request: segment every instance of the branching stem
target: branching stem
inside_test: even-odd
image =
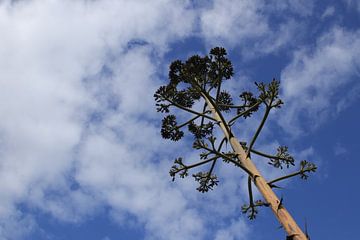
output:
[[[226,123],[226,122],[218,107],[214,102],[211,96],[205,92],[201,92],[202,96],[203,94],[204,99],[207,99],[210,103],[213,108],[214,108],[217,113],[219,117],[221,122]],[[225,127],[230,137],[231,134],[231,131],[229,127],[229,125],[225,124],[224,125]]]
[[[203,108],[203,112],[207,111],[206,110],[207,104],[205,101]],[[204,119],[206,118],[202,117],[200,127],[202,127],[204,123]]]
[[[249,201],[249,205],[252,207],[254,207],[253,195],[252,190],[252,179],[250,175],[248,177],[248,185]]]
[[[219,156],[215,156],[213,157],[200,162],[194,163],[196,164],[189,165],[180,169],[179,169],[174,173],[177,173],[185,169],[189,169],[200,166],[201,165],[205,164],[209,162],[214,161],[218,158],[219,158]]]
[[[217,150],[219,153],[221,149],[224,142],[228,140],[227,139],[225,136],[220,143],[218,149]]]
[[[191,122],[195,120],[201,116],[199,115],[198,115],[194,117],[184,123],[180,125],[175,127],[177,129],[179,129],[187,125]]]
[[[203,117],[213,121],[215,122],[219,122],[217,120],[210,116],[206,115],[207,114],[197,112],[191,109],[190,109],[178,104],[167,98],[164,98],[168,101],[173,105],[183,110],[188,112],[199,116],[203,116]]]
[[[229,126],[231,126],[237,119],[250,112],[257,107],[263,102],[259,101],[246,110],[237,115],[231,119],[228,123]]]
[[[312,168],[308,168],[306,169],[302,169],[293,173],[277,178],[267,183],[270,185],[270,186],[276,182],[284,180],[295,176],[300,175],[307,172],[310,172],[314,169]]]
[[[212,164],[207,176],[207,180],[206,181],[208,182],[210,178],[216,163],[217,159],[217,158],[213,160]]]
[[[227,123],[226,122],[222,114],[221,113],[220,109],[218,108],[217,104],[215,104],[213,97],[210,96],[206,91],[202,91],[201,87],[200,87],[195,78],[194,85],[200,90],[200,94],[201,94],[205,101],[205,102],[209,101],[210,106],[212,106],[214,108],[218,115],[220,119],[220,122],[225,123]],[[229,136],[231,135],[231,131],[228,125],[226,124],[223,125],[225,126],[227,133],[228,131]],[[219,123],[219,122],[215,120],[215,122]],[[216,99],[215,100],[216,102]]]
[[[222,104],[218,104],[218,106],[222,107],[235,108],[250,107],[254,106],[252,105],[236,105]]]
[[[252,174],[251,171],[246,168],[238,162],[234,160],[230,157],[229,157],[222,153],[215,150],[210,149],[210,148],[205,147],[201,147],[206,150],[207,150],[213,154],[217,155],[222,158],[227,160],[227,161],[231,162],[235,165],[239,167],[245,171],[245,172],[249,174],[247,175],[253,176],[253,172]]]
[[[275,159],[287,161],[289,159],[285,158],[276,156],[267,154],[253,149],[251,149],[251,152],[263,157],[271,159]]]
[[[246,153],[248,158],[250,153],[250,152],[262,129],[266,121],[268,116],[271,109],[272,108],[267,106],[262,120],[253,137],[248,148],[247,152]],[[270,104],[271,106],[271,103]]]

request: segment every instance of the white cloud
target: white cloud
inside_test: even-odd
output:
[[[303,17],[311,16],[313,14],[314,6],[314,1],[298,0],[285,0],[283,1],[272,1],[267,3],[267,8],[272,10],[270,11],[283,11],[285,15],[288,11]]]
[[[26,215],[17,211],[17,204],[21,203],[37,211],[43,211],[62,221],[78,222],[105,206],[110,206],[120,214],[133,214],[157,240],[172,233],[172,239],[177,239],[183,231],[189,234],[188,239],[201,237],[202,218],[186,204],[186,200],[180,191],[170,189],[159,175],[156,166],[149,160],[161,145],[159,141],[148,141],[159,137],[154,125],[146,121],[152,114],[152,96],[155,81],[156,55],[161,56],[166,50],[168,43],[191,32],[192,28],[193,14],[185,2],[160,0],[156,1],[33,1],[15,2],[2,1],[0,7],[0,34],[3,38],[0,47],[1,58],[0,63],[0,110],[3,114],[0,120],[1,143],[0,194],[0,210],[2,217],[0,221],[0,237],[4,239],[19,239],[31,231],[29,221],[24,222]],[[134,40],[144,41],[145,46],[128,46]],[[22,232],[13,225],[25,223]],[[111,74],[101,73],[106,65]],[[79,187],[71,189],[74,181]],[[165,223],[170,227],[166,229],[161,228]],[[172,214],[177,216],[171,221]],[[8,219],[14,219],[14,224]],[[174,207],[177,202],[178,209]]]
[[[325,18],[333,16],[335,12],[335,7],[333,6],[328,6],[324,11],[322,15],[321,16],[322,19],[326,19]]]
[[[348,153],[348,151],[342,144],[338,142],[334,147],[334,150],[333,148],[335,156],[342,156],[347,153]]]
[[[238,44],[245,40],[260,37],[267,33],[269,29],[266,18],[262,15],[260,11],[263,4],[262,1],[246,1],[248,0],[241,1],[227,0],[225,1],[214,1],[212,8],[204,12],[201,17],[201,24],[202,32],[205,36],[205,38],[215,42],[227,42],[231,45]]]
[[[344,1],[347,5],[348,8],[353,8],[360,12],[360,2],[356,0],[344,0]]]
[[[283,94],[285,101],[285,106],[280,117],[281,124],[291,133],[296,134],[301,133],[301,127],[308,129],[312,129],[324,121],[327,117],[337,115],[347,104],[343,100],[352,101],[358,96],[357,90],[352,93],[343,90],[351,84],[351,88],[355,89],[359,89],[359,71],[360,63],[358,57],[360,50],[359,31],[352,32],[336,27],[319,38],[314,49],[306,48],[295,52],[293,60],[283,71],[281,75],[282,87]]]
[[[201,33],[207,43],[212,46],[221,44],[228,48],[241,47],[242,56],[246,58],[254,58],[260,55],[276,52],[286,46],[294,46],[299,36],[299,29],[305,28],[303,22],[294,19],[294,14],[302,18],[311,15],[313,10],[313,3],[309,1],[278,1],[269,3],[262,0],[243,0],[239,1],[233,0],[214,0],[212,5],[202,12],[200,18],[200,25]],[[271,20],[275,17],[283,20],[277,22]]]
[[[169,178],[165,172],[160,170],[159,166],[150,162],[151,153],[143,150],[146,146],[139,143],[132,146],[125,144],[126,140],[119,138],[111,131],[103,129],[101,136],[97,133],[89,136],[81,151],[76,168],[76,179],[82,187],[91,193],[99,201],[101,201],[110,206],[114,209],[114,217],[120,219],[122,214],[130,214],[137,217],[137,220],[142,223],[154,239],[179,239],[185,237],[188,239],[199,239],[204,231],[202,219],[197,214],[188,204],[186,199],[181,192],[168,186],[168,181],[162,181]],[[155,135],[141,135],[147,139],[152,139]],[[155,146],[149,142],[148,145]]]
[[[37,228],[36,222],[34,220],[31,216],[27,215],[24,216],[20,211],[14,210],[13,214],[11,216],[7,215],[2,215],[0,219],[1,223],[0,228],[1,239],[17,239],[26,238],[27,234],[31,233],[33,230]]]
[[[238,240],[247,239],[247,237],[246,237],[249,231],[248,228],[240,218],[238,221],[234,221],[228,226],[223,229],[218,230],[215,236],[215,240]]]

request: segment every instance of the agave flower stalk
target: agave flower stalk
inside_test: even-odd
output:
[[[272,189],[278,187],[275,183],[298,175],[303,179],[308,179],[306,173],[315,171],[317,166],[305,160],[300,162],[300,170],[273,180],[267,181],[259,171],[251,159],[251,154],[255,154],[268,160],[268,164],[279,169],[288,168],[295,165],[295,159],[289,154],[287,146],[279,146],[275,155],[263,152],[254,148],[270,112],[281,107],[283,103],[279,96],[280,82],[274,79],[269,83],[256,83],[258,94],[246,91],[239,95],[240,104],[234,104],[232,96],[226,91],[222,89],[225,81],[231,79],[233,75],[233,67],[231,62],[228,58],[224,48],[217,47],[212,49],[208,55],[203,57],[196,55],[183,62],[179,60],[174,61],[170,66],[169,76],[170,82],[166,85],[159,88],[154,95],[158,112],[167,113],[162,122],[161,134],[163,138],[178,141],[184,136],[183,128],[187,126],[189,131],[194,137],[193,149],[201,150],[199,161],[187,165],[181,157],[176,159],[170,171],[170,175],[174,181],[177,174],[182,178],[187,177],[192,170],[200,166],[209,166],[208,171],[195,173],[191,176],[199,183],[198,191],[205,192],[212,190],[218,185],[219,180],[215,173],[215,167],[221,160],[226,163],[231,163],[243,170],[248,176],[248,184],[249,204],[245,204],[242,208],[242,212],[248,215],[248,219],[255,219],[259,207],[263,206],[270,207],[287,234],[287,239],[305,240],[307,237],[283,205],[283,200],[278,198]],[[239,141],[232,129],[239,119],[248,119],[256,112],[260,110],[261,105],[264,110],[263,117],[252,138],[248,143]],[[190,114],[190,118],[181,124],[177,123],[176,115],[168,113],[172,110],[184,111]],[[253,183],[261,194],[264,199],[254,201],[252,190]],[[214,131],[221,130],[223,137],[220,142],[216,139]],[[203,104],[202,111],[195,110],[193,105],[197,102]],[[224,143],[230,143],[232,151],[223,151]],[[235,111],[234,116],[227,120],[228,116]]]

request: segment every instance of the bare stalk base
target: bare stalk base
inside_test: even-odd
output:
[[[266,201],[270,206],[274,214],[288,235],[291,239],[298,240],[309,240],[306,236],[289,213],[282,204],[281,202],[274,192],[260,173],[250,158],[248,158],[246,153],[243,148],[240,144],[238,140],[233,135],[229,127],[216,110],[212,101],[205,97],[207,103],[209,107],[212,112],[213,116],[218,122],[221,128],[236,154],[240,164],[252,174],[251,178],[255,185]]]
[[[289,236],[296,240],[307,240],[307,238],[290,214],[285,208],[282,204],[279,199],[271,188],[266,181],[259,172],[254,164],[250,158],[246,158],[246,154],[239,142],[235,137],[231,137],[229,140],[233,149],[238,156],[239,161],[243,164],[243,166],[249,170],[253,174],[252,179],[255,185],[266,201],[270,206],[274,214],[285,230]]]

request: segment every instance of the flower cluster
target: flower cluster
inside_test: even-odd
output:
[[[174,141],[176,141],[180,140],[183,136],[184,135],[183,131],[179,130],[177,127],[176,116],[174,115],[167,115],[162,121],[162,123],[161,134],[164,139],[170,139]]]
[[[195,181],[199,182],[200,186],[197,189],[198,191],[203,193],[213,189],[215,185],[216,186],[217,186],[219,181],[217,180],[217,176],[208,172],[198,172],[197,174],[193,174],[193,176],[195,179]]]
[[[295,164],[294,165],[295,160],[294,159],[288,152],[288,147],[286,146],[280,146],[277,148],[277,152],[276,156],[272,157],[268,163],[276,168],[284,169],[283,168],[283,164],[285,164],[288,169],[290,165],[294,166]]]
[[[273,79],[269,84],[261,83],[255,83],[260,93],[259,99],[265,103],[268,107],[275,108],[280,108],[283,103],[281,99],[279,99],[279,95],[280,81]]]

